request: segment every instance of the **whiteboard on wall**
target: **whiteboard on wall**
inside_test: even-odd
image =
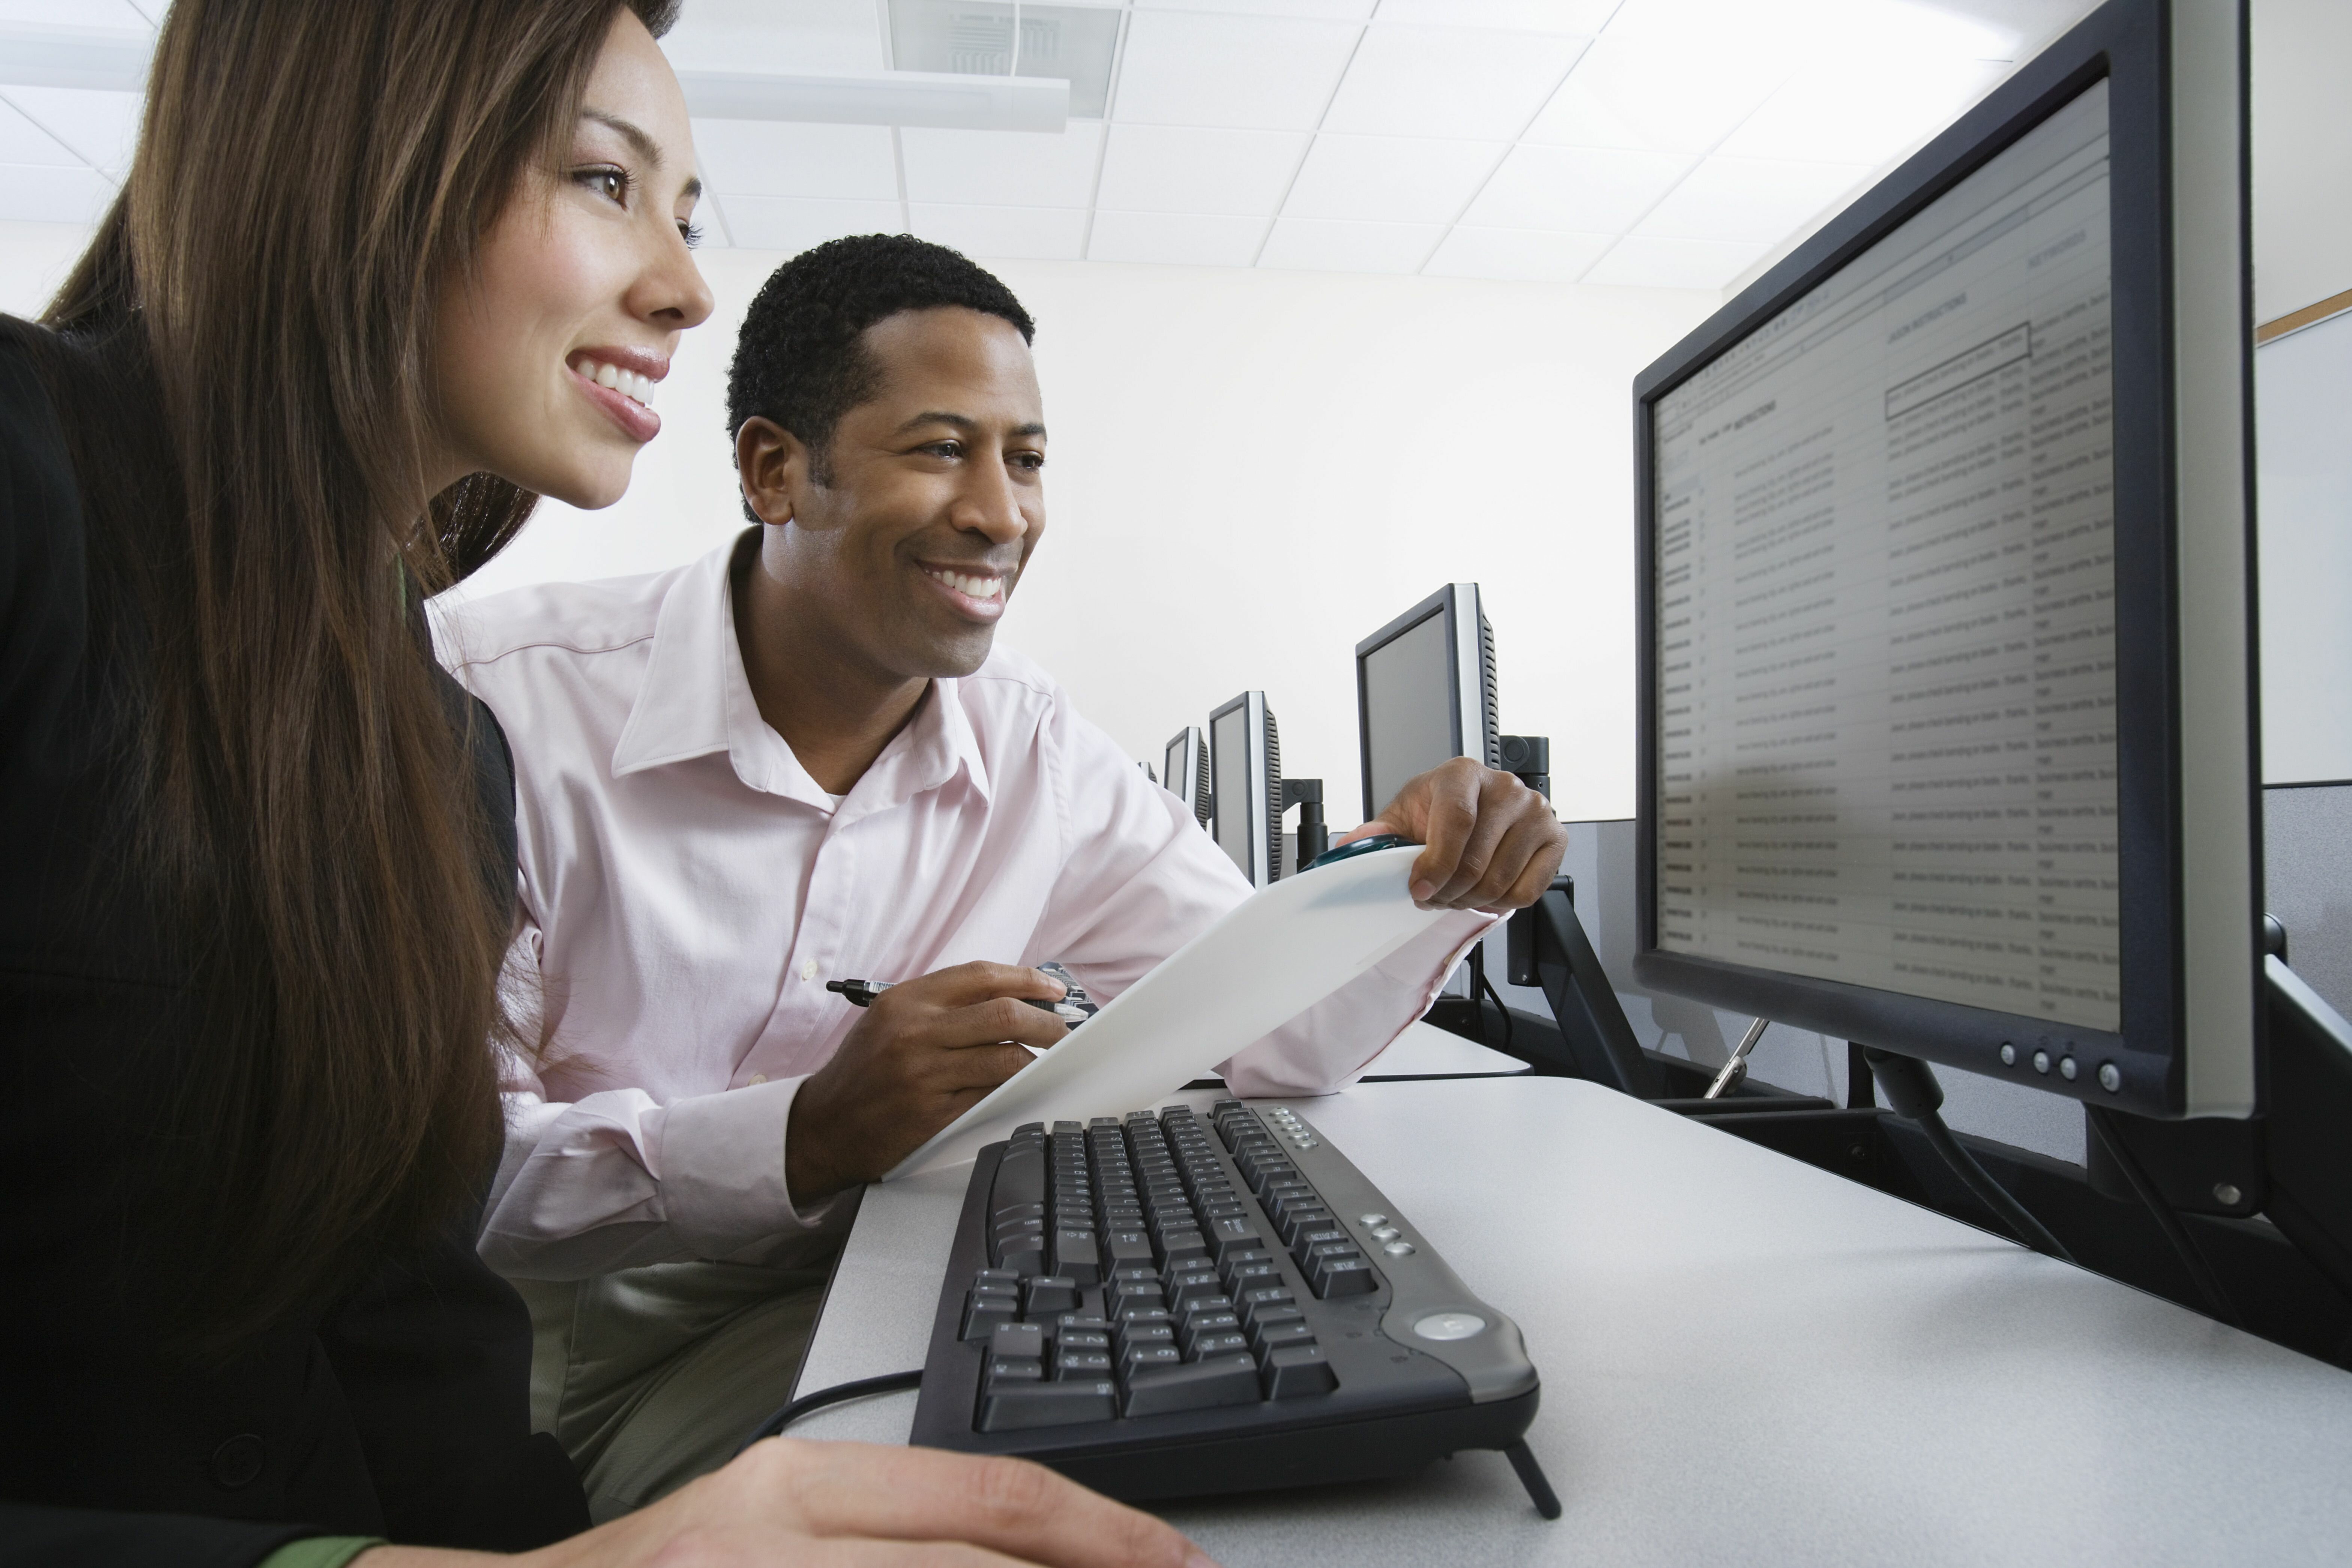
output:
[[[2266,785],[2352,780],[2352,311],[2263,344],[2255,353],[2259,567],[2263,775]]]

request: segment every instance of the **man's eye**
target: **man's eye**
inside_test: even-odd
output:
[[[1043,454],[1030,453],[1016,454],[1013,460],[1016,465],[1030,473],[1042,470],[1045,461]]]
[[[936,456],[950,459],[961,457],[964,452],[961,443],[955,441],[943,441],[928,444],[924,450]]]

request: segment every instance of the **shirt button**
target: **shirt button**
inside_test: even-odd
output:
[[[768,1082],[767,1075],[762,1072],[753,1072],[747,1081],[750,1085],[763,1084]]]
[[[802,967],[801,977],[803,981],[813,981],[816,977],[819,967],[814,959],[804,961]]]

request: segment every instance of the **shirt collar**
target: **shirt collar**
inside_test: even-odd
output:
[[[953,677],[936,679],[916,713],[836,809],[781,737],[761,716],[744,669],[734,622],[731,574],[741,552],[757,548],[754,528],[687,568],[663,596],[645,675],[611,761],[614,779],[724,750],[742,783],[756,790],[796,800],[846,821],[893,806],[965,773],[984,800],[991,793],[980,744]]]

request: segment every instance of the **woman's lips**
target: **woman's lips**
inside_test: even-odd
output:
[[[583,373],[580,368],[567,367],[576,384],[584,395],[604,412],[632,439],[640,444],[649,442],[661,429],[661,419],[651,408],[615,387],[603,386],[593,373]]]

